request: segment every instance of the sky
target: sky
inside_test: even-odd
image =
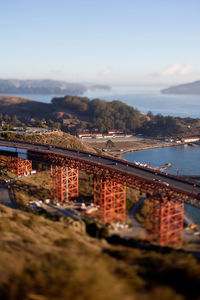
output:
[[[200,80],[200,0],[16,0],[10,1],[0,0],[0,78],[5,79],[13,78],[22,79],[40,79],[47,78],[72,82],[85,82],[114,85],[141,85],[164,86]]]

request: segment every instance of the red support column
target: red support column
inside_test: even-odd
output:
[[[94,181],[94,203],[97,208],[98,206],[98,209],[96,215],[98,217],[105,223],[121,222],[125,222],[126,220],[126,188],[124,185],[116,183],[112,179],[108,178],[95,178]]]
[[[32,161],[26,160],[21,158],[13,157],[8,157],[7,160],[7,166],[16,173],[18,177],[20,176],[24,176],[26,174],[30,174],[32,170]]]
[[[73,198],[77,198],[79,195],[78,180],[79,182],[78,173],[78,169],[68,168],[66,169],[67,177],[67,201],[73,199]]]
[[[62,203],[70,200],[74,198],[78,197],[79,193],[78,188],[78,169],[68,168],[64,166],[60,166],[52,165],[51,168],[51,198],[53,202],[60,202]]]
[[[158,243],[162,246],[167,246],[176,244],[178,245],[182,245],[183,219],[184,217],[184,203],[176,201],[170,200],[162,202],[158,200],[147,199],[146,210],[146,237],[150,242],[154,242]]]

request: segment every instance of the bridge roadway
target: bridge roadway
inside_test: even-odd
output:
[[[142,167],[132,163],[119,159],[112,158],[92,153],[70,149],[46,145],[34,144],[22,142],[7,140],[0,140],[0,155],[9,155],[10,152],[14,156],[29,159],[29,153],[35,153],[36,156],[41,156],[45,154],[50,154],[70,158],[76,161],[77,160],[81,161],[89,165],[96,165],[97,167],[101,167],[129,176],[133,176],[151,183],[158,187],[169,188],[180,193],[182,193],[195,198],[200,199],[200,184],[196,182],[190,180],[186,180],[180,177],[153,170],[153,169]]]

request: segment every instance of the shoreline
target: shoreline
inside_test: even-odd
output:
[[[128,150],[129,149],[122,151],[124,152],[120,152],[120,155],[122,155],[129,152],[133,152],[137,151],[148,150],[158,148],[162,148],[169,147],[180,146],[184,144],[180,144],[172,143],[174,144],[169,144],[165,145],[161,144],[162,145],[156,145],[141,147],[135,148]]]
[[[163,141],[151,139],[139,138],[133,137],[135,138],[130,138],[125,140],[123,139],[110,139],[113,143],[112,147],[108,148],[106,142],[107,144],[108,139],[102,140],[94,140],[84,139],[85,142],[94,148],[98,151],[102,151],[103,153],[118,157],[121,156],[126,153],[131,152],[144,150],[148,150],[156,148],[161,148],[178,146],[182,146],[185,144],[183,143],[171,143]]]

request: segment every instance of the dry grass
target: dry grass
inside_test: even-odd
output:
[[[0,206],[0,270],[2,275],[0,279],[0,298],[5,300],[10,299],[80,299],[115,300],[148,299],[163,300],[174,299],[178,300],[185,299],[198,299],[198,293],[200,281],[200,263],[190,255],[168,249],[162,250],[157,247],[153,250],[141,249],[133,242],[134,248],[108,245],[105,241],[93,239],[82,233],[81,235],[74,232],[68,227],[64,220],[60,222],[53,222],[42,217]]]
[[[27,299],[30,294],[39,295],[49,299],[119,299],[124,295],[126,299],[131,299],[124,294],[125,290],[123,284],[119,283],[115,277],[110,273],[108,267],[104,266],[103,259],[100,254],[102,250],[101,242],[95,242],[87,236],[82,237],[69,230],[65,224],[60,222],[55,223],[34,215],[17,211],[12,211],[6,208],[1,212],[0,225],[0,230],[1,234],[0,241],[0,266],[1,274],[5,274],[0,279],[0,291],[1,299]],[[110,287],[112,287],[112,291],[110,294]]]
[[[50,198],[50,171],[43,171],[39,173],[37,173],[28,177],[24,177],[16,181],[12,186],[13,191],[17,202],[20,205],[25,205],[30,201],[35,201],[42,200]]]
[[[77,138],[69,134],[65,133],[61,131],[58,131],[54,132],[38,134],[33,134],[17,135],[17,140],[26,141],[32,143],[47,144],[54,145],[59,147],[63,147],[81,150],[86,151],[95,152],[95,151],[92,146],[91,146],[86,143],[81,141]]]

